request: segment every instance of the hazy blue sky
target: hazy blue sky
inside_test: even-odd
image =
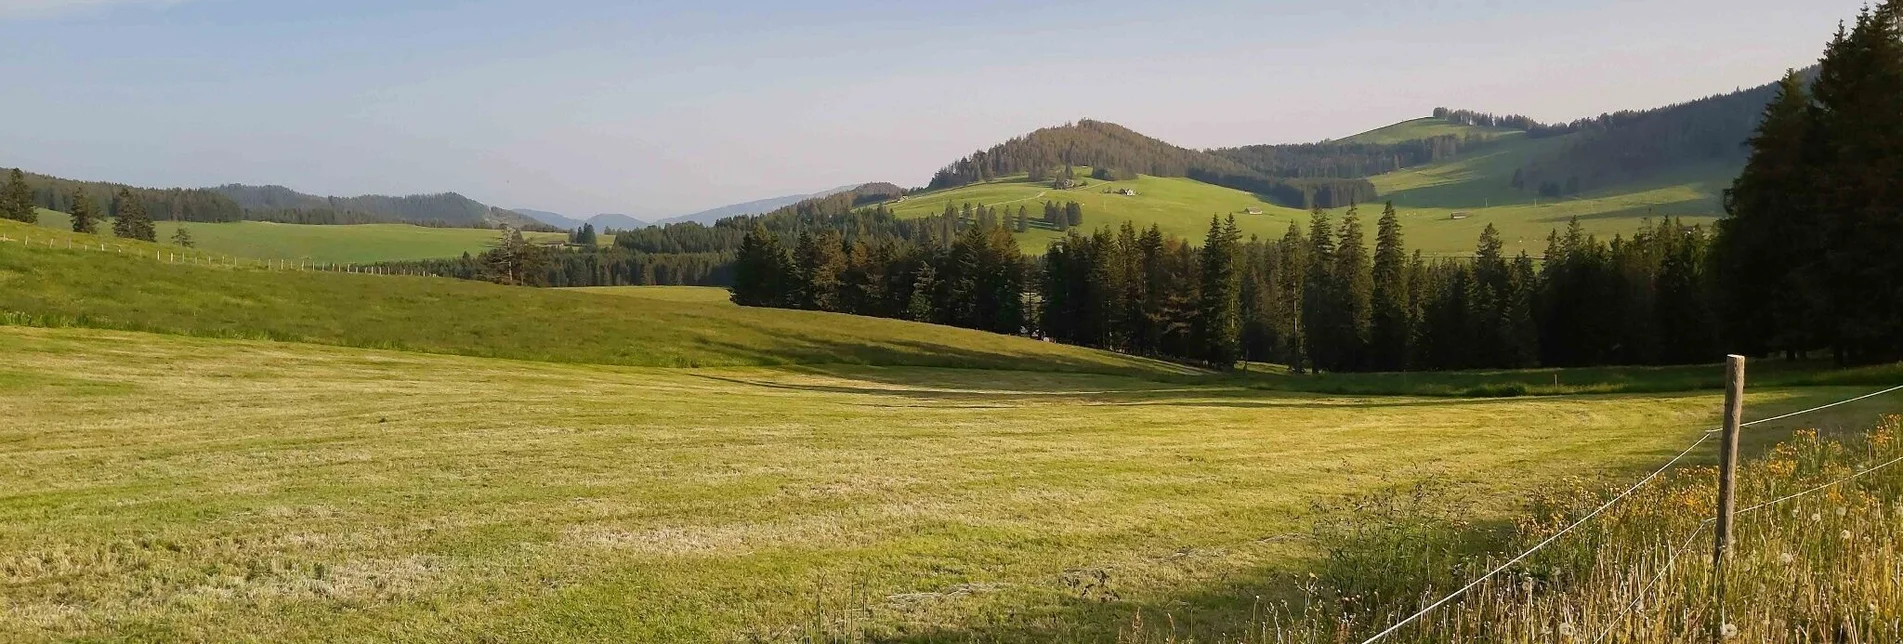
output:
[[[65,176],[159,186],[273,182],[320,194],[459,192],[494,205],[655,216],[869,180],[919,185],[947,161],[1018,134],[1082,117],[1112,121],[1190,148],[1319,140],[1417,117],[1440,105],[1565,120],[1612,110],[1649,107],[1768,82],[1786,68],[1812,64],[1838,21],[1852,17],[1862,0],[1363,0],[1282,0],[1270,2],[971,0],[952,2],[487,0],[0,0],[0,164]]]

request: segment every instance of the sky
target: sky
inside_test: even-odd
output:
[[[655,218],[756,199],[874,181],[919,186],[948,161],[1035,129],[1085,118],[1115,122],[1178,145],[1200,148],[1334,139],[1451,107],[1562,121],[1616,110],[1647,108],[1771,82],[1785,69],[1814,63],[1838,22],[1852,18],[1863,0],[1521,0],[1027,1],[657,0],[0,0],[0,165],[65,177],[159,187],[273,183],[323,195],[458,192],[489,204],[585,216],[606,211]]]

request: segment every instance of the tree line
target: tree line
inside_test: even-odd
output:
[[[1379,220],[1371,247],[1358,209],[1352,208],[1337,222],[1325,211],[1314,212],[1306,230],[1294,224],[1279,240],[1243,239],[1233,219],[1214,219],[1202,244],[1127,224],[1087,233],[1074,229],[1032,262],[1015,256],[1005,226],[983,221],[967,228],[949,242],[846,239],[835,231],[803,232],[791,246],[761,225],[745,235],[736,265],[733,299],[742,305],[792,307],[901,318],[1046,337],[1056,341],[1227,368],[1245,360],[1281,363],[1306,371],[1426,370],[1615,364],[1667,364],[1710,360],[1714,347],[1707,262],[1710,234],[1669,219],[1607,242],[1583,233],[1577,223],[1551,237],[1543,264],[1528,256],[1506,257],[1496,228],[1483,231],[1472,260],[1430,260],[1406,250],[1400,218],[1390,205]]]
[[[1382,144],[1329,142],[1286,145],[1258,145],[1212,150],[1213,154],[1231,159],[1268,176],[1287,178],[1336,178],[1359,179],[1429,163],[1479,149],[1497,141],[1498,137],[1477,133],[1463,135],[1449,134],[1402,142]]]
[[[1839,28],[1813,75],[1794,70],[1775,86],[1749,145],[1750,159],[1725,196],[1726,212],[1715,253],[1725,320],[1735,323],[1741,346],[1752,353],[1829,351],[1841,363],[1871,363],[1903,359],[1903,227],[1903,2],[1892,0],[1860,12],[1853,26]]]
[[[122,187],[111,197],[107,208],[102,210],[86,188],[76,186],[71,193],[59,200],[70,219],[71,228],[75,233],[98,234],[98,226],[109,217],[113,234],[117,237],[156,242],[156,230],[152,219],[146,210],[147,200],[134,193],[132,189]],[[16,167],[9,172],[6,183],[0,187],[0,217],[34,225],[39,221],[38,209],[45,207],[29,182],[29,175]],[[190,234],[183,226],[173,236],[173,242],[187,247],[195,245]]]

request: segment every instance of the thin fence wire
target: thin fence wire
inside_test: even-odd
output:
[[[1769,501],[1757,504],[1737,511],[1734,516],[1742,515],[1825,490],[1897,464],[1903,461],[1903,456],[1821,485]]]
[[[1661,475],[1687,456],[1723,427],[1701,433],[1699,438],[1656,470],[1586,515],[1518,555],[1475,579],[1468,584],[1399,621],[1373,636],[1363,640],[1361,644],[1371,644],[1397,631],[1404,626],[1420,618],[1555,542],[1603,513]],[[1903,386],[1897,386],[1872,393],[1777,416],[1744,423],[1739,426],[1747,427],[1798,416],[1902,390]],[[1745,511],[1754,510],[1818,491],[1903,461],[1901,458],[1825,485],[1781,499],[1754,506]]]

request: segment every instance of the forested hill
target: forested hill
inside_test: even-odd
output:
[[[1436,134],[1392,142],[1365,142],[1352,139],[1304,144],[1258,145],[1212,150],[1211,154],[1233,161],[1254,171],[1273,177],[1299,178],[1359,179],[1445,159],[1499,142],[1506,134],[1474,129],[1458,133]]]
[[[1658,108],[1621,111],[1564,123],[1546,124],[1518,115],[1500,115],[1438,107],[1433,115],[1453,123],[1523,131],[1529,139],[1565,138],[1564,144],[1547,147],[1544,153],[1527,158],[1506,180],[1519,189],[1555,197],[1615,187],[1623,183],[1687,171],[1720,176],[1728,180],[1742,167],[1748,156],[1747,141],[1775,92],[1776,82]],[[1815,67],[1799,72],[1806,79],[1815,78]]]
[[[403,223],[455,227],[489,227],[504,225],[533,230],[554,229],[550,226],[513,211],[491,207],[453,192],[424,195],[394,196],[370,195],[351,197],[326,197],[306,194],[281,186],[257,186],[229,184],[214,189],[220,194],[232,200],[248,214],[246,218],[314,224]]]
[[[1299,208],[1319,207],[1332,208],[1376,199],[1374,185],[1358,178],[1275,176],[1221,155],[1179,147],[1144,135],[1115,124],[1085,119],[1072,124],[1040,129],[962,158],[938,171],[928,187],[932,190],[950,188],[1012,175],[1027,174],[1035,181],[1054,176],[1065,166],[1091,166],[1112,176],[1147,175],[1161,177],[1182,177],[1256,193],[1282,205]]]
[[[156,220],[175,220],[205,222],[229,222],[244,219],[244,209],[233,200],[214,190],[201,188],[173,188],[165,189],[143,188],[115,183],[66,179],[28,172],[23,175],[38,207],[69,213],[76,195],[83,195],[102,207],[116,203],[114,198],[122,189],[141,202],[149,216]]]

